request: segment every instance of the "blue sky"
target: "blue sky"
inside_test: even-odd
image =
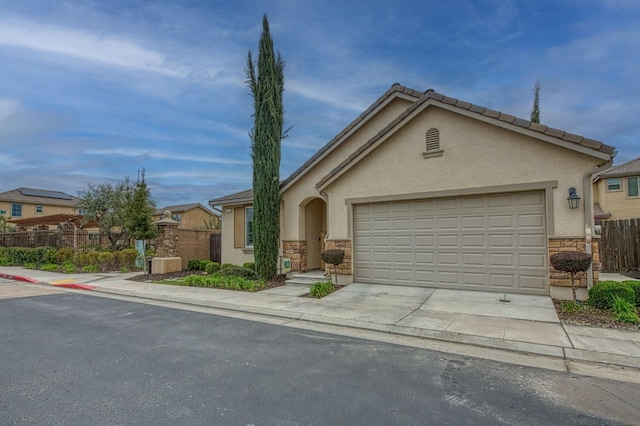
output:
[[[640,156],[640,77],[640,0],[554,0],[342,1],[94,0],[0,0],[0,192],[20,187],[60,190],[74,195],[91,184],[122,181],[126,176],[136,179],[138,170],[145,168],[147,181],[159,206],[206,201],[251,187],[250,129],[252,101],[244,79],[248,49],[257,49],[263,12],[268,14],[275,45],[285,59],[285,95],[286,127],[293,127],[283,142],[281,177],[285,178],[395,82],[420,90],[431,88],[443,94],[526,118],[530,115],[535,79],[541,80],[541,123],[602,141],[617,148],[616,165]]]

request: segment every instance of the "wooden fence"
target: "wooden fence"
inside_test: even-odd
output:
[[[96,247],[109,248],[111,243],[106,233],[95,230],[73,229],[59,229],[53,230],[24,231],[4,233],[0,234],[0,246],[9,247],[41,247],[45,246],[49,247],[62,248]]]
[[[600,248],[600,254],[602,266],[602,272],[609,273],[619,273],[640,268],[640,219],[627,219],[621,220],[602,221],[602,226]]]

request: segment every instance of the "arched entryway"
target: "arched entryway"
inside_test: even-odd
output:
[[[306,270],[321,269],[321,252],[324,248],[324,238],[326,234],[326,203],[323,199],[317,198],[313,198],[304,206],[304,212],[305,224],[304,229],[306,244]]]

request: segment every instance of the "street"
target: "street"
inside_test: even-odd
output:
[[[188,425],[194,424],[267,425],[324,424],[328,425],[523,424],[637,424],[640,414],[640,385],[574,375],[281,326],[42,288],[42,296],[25,284],[0,281],[0,425],[44,424],[95,425],[119,424]]]

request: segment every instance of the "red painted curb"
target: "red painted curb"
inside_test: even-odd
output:
[[[42,284],[44,283],[40,281],[32,278],[14,275],[2,273],[0,273],[0,278],[11,279],[13,280],[25,282],[38,284]]]
[[[79,284],[65,283],[63,284],[51,284],[52,286],[68,288],[72,289],[87,290],[92,291],[90,290],[95,290],[95,286],[86,285],[84,284]]]

